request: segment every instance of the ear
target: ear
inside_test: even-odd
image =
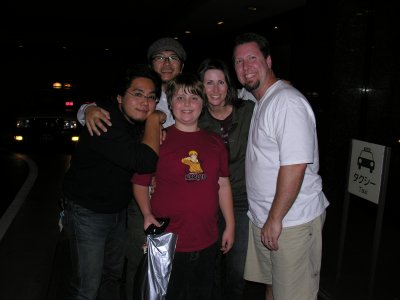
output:
[[[270,54],[266,59],[267,64],[270,70],[272,67],[272,60]]]
[[[182,61],[181,70],[180,68],[180,73],[182,73],[183,72],[184,64]]]
[[[122,103],[122,99],[121,95],[117,95],[117,99],[118,103],[122,104],[120,103]]]

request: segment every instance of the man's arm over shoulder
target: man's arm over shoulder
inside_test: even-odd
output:
[[[101,107],[97,106],[97,104],[93,102],[94,103],[84,104],[78,109],[77,118],[81,125],[84,126],[86,125],[87,129],[92,136],[94,134],[99,135],[103,132],[107,132],[107,126],[113,126],[110,119],[110,115],[108,111]]]
[[[160,144],[161,123],[164,117],[163,113],[152,113],[158,115],[147,118],[142,142],[138,141],[138,137],[133,137],[131,131],[127,127],[125,121],[122,116],[113,115],[115,121],[114,126],[110,127],[108,131],[100,136],[91,136],[89,141],[91,149],[98,153],[106,159],[118,166],[131,172],[150,173],[154,172],[157,164]],[[161,117],[157,114],[162,114]]]

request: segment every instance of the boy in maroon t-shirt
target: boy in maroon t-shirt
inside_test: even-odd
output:
[[[175,119],[175,124],[167,128],[167,137],[160,148],[160,154],[155,175],[156,181],[156,186],[150,202],[148,187],[151,183],[151,177],[155,174],[134,175],[133,180],[135,197],[144,216],[144,229],[151,224],[160,225],[155,218],[161,217],[169,218],[170,222],[166,231],[178,234],[177,245],[167,292],[166,299],[211,299],[214,279],[215,258],[219,247],[223,253],[227,253],[231,248],[234,240],[234,219],[231,188],[229,179],[228,152],[222,139],[215,133],[203,130],[198,127],[198,120],[206,100],[203,84],[195,75],[180,75],[168,83],[166,92],[169,105]],[[217,221],[219,208],[225,218],[226,226],[222,239],[222,245],[217,245],[218,235]]]

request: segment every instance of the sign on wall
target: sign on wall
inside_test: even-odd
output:
[[[349,175],[348,192],[377,204],[378,205],[381,186],[383,165],[384,161],[385,146],[370,143],[354,139],[353,138],[352,142],[351,163],[350,161]]]

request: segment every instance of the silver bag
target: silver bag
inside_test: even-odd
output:
[[[177,238],[177,234],[173,233],[163,233],[156,235],[148,235],[147,237],[148,273],[148,290],[149,300],[161,300],[165,299],[169,280],[172,268],[172,264],[175,252]]]

